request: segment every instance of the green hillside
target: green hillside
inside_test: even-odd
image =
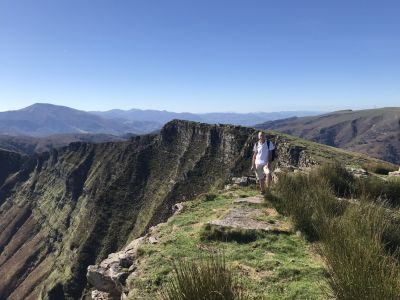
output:
[[[366,154],[370,156],[385,160],[393,163],[400,164],[400,108],[396,107],[354,111],[348,110],[335,112],[317,116],[293,118],[267,122],[256,126],[258,128],[275,130],[324,144]]]

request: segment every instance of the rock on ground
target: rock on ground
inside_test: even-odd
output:
[[[261,209],[252,208],[244,207],[237,207],[229,210],[227,214],[221,219],[215,220],[209,222],[210,225],[219,226],[227,228],[237,229],[252,230],[259,230],[265,232],[290,233],[291,231],[290,227],[287,223],[274,221],[276,222],[270,223],[265,221],[257,220],[263,213]]]

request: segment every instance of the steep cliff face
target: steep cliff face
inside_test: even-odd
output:
[[[161,130],[160,134],[137,137],[127,142],[96,144],[74,143],[66,147],[30,157],[26,159],[14,154],[0,152],[6,159],[2,161],[0,185],[0,299],[79,299],[86,288],[86,267],[99,262],[112,252],[119,250],[131,240],[142,235],[151,226],[166,220],[172,213],[171,208],[174,203],[190,199],[199,194],[222,186],[228,178],[249,172],[250,160],[256,135],[255,130],[243,127],[211,125],[182,121],[171,121]],[[306,147],[293,143],[286,137],[270,135],[278,145],[278,156],[280,165],[308,166],[317,162]],[[336,151],[323,146],[327,155]]]
[[[17,153],[9,151],[4,150],[0,148],[0,186],[3,185],[3,184],[7,177],[11,174],[16,172],[20,169],[22,164],[25,159],[24,157]]]
[[[104,258],[108,253],[118,250],[129,240],[142,234],[151,226],[164,220],[170,215],[172,204],[192,197],[197,194],[222,185],[232,173],[239,172],[244,164],[248,169],[248,151],[251,147],[252,130],[233,126],[213,126],[180,121],[175,121],[165,125],[160,134],[138,137],[128,142],[97,144],[76,143],[64,148],[32,157],[21,166],[19,172],[9,177],[1,188],[0,229],[0,298],[19,299],[78,299],[86,285],[86,267]]]

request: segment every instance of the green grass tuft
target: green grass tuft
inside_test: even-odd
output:
[[[200,196],[200,199],[207,202],[208,201],[213,201],[217,199],[218,195],[215,193],[205,193]]]
[[[247,299],[241,291],[234,276],[234,272],[226,263],[225,258],[221,253],[197,260],[182,260],[175,264],[173,268],[173,275],[171,280],[165,285],[165,289],[161,294],[161,300],[234,300]]]
[[[347,197],[352,196],[355,192],[355,185],[356,179],[343,165],[338,162],[330,162],[322,165],[312,172],[312,176],[316,177],[316,182],[321,179],[323,179],[328,183],[334,194],[340,197]]]

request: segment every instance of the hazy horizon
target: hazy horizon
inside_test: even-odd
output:
[[[86,110],[71,106],[61,104],[57,104],[48,102],[34,102],[26,106],[21,107],[14,109],[0,110],[0,114],[2,112],[15,111],[19,110],[35,105],[39,104],[61,106],[83,111],[88,112],[105,112],[113,110],[120,110],[124,111],[133,110],[142,110],[144,111],[149,110],[162,111],[174,113],[179,113],[202,114],[216,113],[239,114],[243,114],[272,113],[295,112],[305,112],[322,113],[320,114],[327,113],[336,111],[347,110],[357,110],[376,109],[380,109],[394,107],[398,107],[400,106],[385,106],[377,107],[377,106],[369,108],[345,108],[334,110],[319,110],[315,109],[305,110],[294,110],[296,109],[288,110],[264,111],[240,111],[242,112],[234,111],[208,111],[204,112],[182,111],[176,111],[161,109],[145,109],[133,107],[125,109],[117,107],[111,109],[103,110],[98,110],[94,108]]]

